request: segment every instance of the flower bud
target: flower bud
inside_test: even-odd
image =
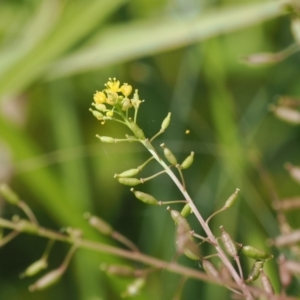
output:
[[[132,107],[132,104],[129,98],[124,98],[122,102],[122,109],[123,111],[127,111],[128,109]]]
[[[250,270],[248,278],[244,281],[248,283],[255,281],[259,276],[260,274],[260,269],[262,269],[264,264],[264,261],[258,260],[256,260],[252,267],[252,269]]]
[[[121,87],[121,91],[124,96],[127,97],[131,94],[132,90],[132,86],[127,84],[128,83],[124,83]]]
[[[169,112],[167,116],[163,121],[161,127],[161,131],[164,132],[168,127],[170,123],[171,117],[171,113]]]
[[[229,208],[235,203],[238,196],[238,194],[240,190],[238,189],[236,189],[236,190],[227,200],[224,206],[224,207]]]
[[[106,106],[103,104],[97,103],[93,105],[95,106],[94,107],[98,110],[102,112],[105,112],[106,110]]]
[[[192,153],[184,160],[180,166],[181,169],[185,169],[189,168],[192,164],[194,160],[194,152],[190,152]]]
[[[254,259],[259,260],[268,260],[274,257],[272,256],[274,255],[269,254],[262,250],[255,248],[251,246],[247,245],[242,247],[242,253],[247,256]]]
[[[111,137],[105,136],[101,136],[97,135],[95,136],[101,140],[101,142],[108,143],[116,143],[115,139]]]
[[[103,116],[104,118],[103,114],[98,111],[90,109],[89,109],[95,117],[99,120],[103,120]]]
[[[192,211],[190,206],[188,203],[186,204],[185,205],[181,211],[181,213],[180,213],[183,217],[187,217],[188,215],[192,213]]]
[[[0,195],[8,202],[13,205],[18,205],[20,201],[21,201],[19,197],[7,184],[3,183],[4,184],[0,184]]]
[[[101,92],[99,92],[97,91],[94,95],[94,99],[95,103],[100,104],[105,103],[106,99],[106,97],[105,93]]]
[[[146,138],[141,128],[139,128],[139,126],[135,123],[132,121],[130,123],[130,128],[134,134],[138,139],[145,140]]]
[[[237,245],[236,244],[228,233],[224,230],[223,226],[220,226],[220,228],[222,232],[221,238],[226,251],[229,255],[233,257],[237,257],[238,253]]]
[[[35,283],[29,287],[29,289],[31,292],[39,290],[42,290],[54,284],[59,281],[63,274],[65,270],[64,268],[58,268],[46,274],[42,277]]]
[[[130,169],[123,172],[119,174],[115,174],[114,177],[114,178],[127,177],[131,177],[136,175],[141,171],[137,168],[133,169]]]
[[[118,182],[124,185],[131,186],[135,186],[142,183],[143,182],[139,179],[135,178],[121,178],[123,177],[119,178],[116,180],[120,181]]]
[[[109,90],[107,90],[107,96],[106,103],[107,103],[113,106],[117,104],[118,100],[118,94],[116,92]]]
[[[101,233],[105,235],[111,235],[113,231],[112,227],[106,222],[100,218],[95,216],[91,216],[89,219],[89,224],[96,229]]]
[[[166,147],[165,148],[165,144],[164,143],[160,145],[163,149],[164,150],[164,154],[166,158],[169,162],[170,163],[173,165],[177,165],[177,160],[173,153]]]
[[[131,191],[134,193],[136,198],[147,204],[156,205],[158,204],[158,201],[151,195],[140,191],[136,191],[132,188],[131,187]]]
[[[26,277],[28,277],[33,276],[37,274],[44,269],[46,269],[48,265],[46,260],[43,258],[33,263],[29,266],[27,268],[20,276],[21,278]]]

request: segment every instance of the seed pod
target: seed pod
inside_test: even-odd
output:
[[[203,268],[208,275],[213,278],[218,279],[220,278],[220,276],[219,272],[211,262],[205,259],[204,260],[203,258],[202,263]]]
[[[96,229],[101,233],[105,235],[111,235],[113,231],[113,228],[106,222],[100,218],[95,216],[91,216],[89,219],[89,224]]]
[[[170,123],[171,117],[171,113],[169,112],[167,116],[163,121],[161,127],[161,131],[164,132],[168,127]]]
[[[285,166],[288,171],[289,172],[291,177],[297,182],[300,183],[300,168],[291,164],[292,163],[286,163]]]
[[[121,265],[111,265],[101,264],[100,268],[103,272],[104,271],[109,274],[114,275],[125,277],[129,277],[134,276],[135,271],[132,267]]]
[[[186,204],[185,205],[181,211],[181,213],[180,213],[183,217],[187,217],[188,215],[192,213],[192,211],[190,206],[188,203]]]
[[[192,153],[184,160],[180,166],[181,169],[185,169],[189,168],[192,164],[194,160],[194,152],[190,152]]]
[[[278,118],[291,124],[297,125],[300,124],[300,112],[297,110],[291,108],[280,106],[271,106],[270,109],[275,115]]]
[[[21,201],[19,197],[7,184],[3,183],[4,184],[0,184],[0,195],[8,202],[13,205],[18,205],[20,201]]]
[[[134,193],[136,198],[147,204],[156,205],[158,204],[158,202],[152,195],[139,191],[135,191],[132,187],[131,191]]]
[[[146,281],[145,278],[141,277],[136,279],[129,285],[128,284],[126,291],[124,291],[121,295],[122,298],[133,296],[137,295],[145,284]]]
[[[173,165],[177,165],[177,160],[173,153],[167,148],[166,148],[164,143],[160,145],[163,149],[164,150],[164,154],[166,158],[169,162],[170,163]]]
[[[65,270],[64,268],[58,268],[48,273],[35,282],[34,284],[29,287],[29,289],[31,292],[39,290],[42,290],[54,284],[59,281],[63,274]]]
[[[237,257],[238,253],[238,249],[236,244],[228,233],[224,230],[223,226],[220,226],[220,228],[222,232],[221,238],[226,251],[229,255],[233,257]]]
[[[256,260],[252,267],[252,269],[250,270],[248,278],[244,281],[248,283],[255,281],[259,276],[260,274],[260,269],[262,269],[264,264],[264,261],[258,260]]]
[[[95,136],[101,140],[101,142],[108,143],[116,143],[115,139],[111,137],[105,136],[101,136],[97,135]]]
[[[139,179],[135,178],[124,178],[120,177],[122,178],[118,178],[119,183],[120,183],[124,185],[131,186],[135,186],[142,183],[143,182]]]
[[[237,188],[235,192],[228,198],[224,206],[224,207],[229,208],[236,202],[238,195],[238,194],[240,190]]]
[[[171,210],[171,216],[174,221],[175,221],[176,225],[182,224],[184,225],[186,229],[184,229],[188,232],[192,230],[191,229],[187,221],[179,212],[175,210]]]
[[[197,261],[201,260],[201,257],[199,253],[199,249],[197,245],[193,242],[192,241],[187,243],[186,243],[184,247],[183,253],[189,258]]]
[[[46,269],[48,265],[46,260],[43,258],[33,263],[29,266],[26,269],[20,276],[21,278],[26,277],[28,277],[33,276],[37,274],[44,269]]]
[[[137,168],[133,169],[127,170],[119,174],[116,174],[115,173],[114,178],[118,178],[122,177],[124,178],[131,177],[136,175],[141,171]]]
[[[260,269],[260,274],[261,284],[265,292],[270,295],[274,295],[274,290],[270,281],[269,277],[264,273],[263,269]]]
[[[247,256],[254,259],[259,260],[268,260],[274,257],[272,256],[274,255],[269,254],[262,250],[255,248],[251,246],[247,245],[242,247],[242,253]]]
[[[279,275],[282,286],[285,288],[290,285],[292,280],[292,276],[291,272],[287,269],[286,263],[286,259],[284,255],[281,254],[278,260],[279,270]]]
[[[279,209],[282,210],[286,211],[290,210],[299,209],[300,207],[300,197],[296,197],[294,198],[288,198],[284,199],[281,201],[276,201],[273,206],[274,209],[279,210]]]
[[[281,235],[275,238],[275,240],[273,240],[273,244],[279,247],[293,245],[299,242],[300,240],[300,230],[296,230],[289,233],[287,233],[283,235]]]
[[[285,262],[285,265],[288,271],[294,274],[295,274],[299,275],[300,273],[300,263],[295,261],[289,261],[289,260]]]
[[[130,128],[134,134],[138,139],[145,140],[146,138],[142,129],[135,123],[131,121],[130,124]]]

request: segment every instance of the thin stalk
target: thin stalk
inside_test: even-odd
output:
[[[179,274],[188,278],[192,278],[220,285],[225,285],[235,289],[241,290],[241,286],[231,281],[221,280],[216,281],[215,279],[207,275],[206,273],[183,266],[175,262],[168,262],[140,253],[122,249],[112,246],[89,240],[76,238],[66,235],[38,226],[37,232],[27,231],[24,229],[18,229],[18,224],[1,218],[0,219],[0,227],[7,228],[21,232],[46,238],[71,244],[74,248],[72,249],[71,253],[77,249],[82,248],[112,255],[129,259],[130,260],[140,262],[161,270],[167,270],[174,273]],[[249,291],[253,292],[254,295],[259,296],[263,295],[267,296],[266,292],[259,288],[248,286]],[[281,296],[273,296],[272,300],[283,300]],[[295,300],[298,298],[290,297],[285,297],[284,300]]]
[[[152,145],[149,140],[142,141],[143,144],[158,162],[162,166],[181,192],[188,203],[197,219],[206,233],[209,239],[214,246],[219,255],[220,258],[229,271],[231,275],[237,284],[246,296],[248,300],[252,300],[253,298],[247,287],[244,282],[239,275],[222,249],[219,245],[217,240],[210,229],[210,227],[206,223],[186,190],[184,188],[181,183],[172,171],[161,158],[160,158]]]

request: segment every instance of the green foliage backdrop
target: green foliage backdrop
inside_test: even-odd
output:
[[[178,156],[184,158],[192,149],[195,153],[195,164],[187,173],[187,183],[197,205],[204,216],[208,216],[222,205],[228,196],[239,186],[242,196],[238,206],[214,219],[211,226],[217,231],[221,224],[242,242],[264,245],[266,238],[276,236],[279,231],[267,190],[252,159],[259,157],[269,172],[279,195],[283,197],[295,196],[299,191],[299,186],[292,182],[283,166],[286,160],[300,165],[299,148],[299,127],[292,127],[274,118],[267,108],[280,95],[300,96],[299,73],[299,53],[279,63],[258,68],[251,68],[239,62],[239,57],[257,52],[278,52],[294,42],[290,27],[291,17],[284,5],[290,1],[270,1],[130,0],[49,1],[27,0],[5,0],[0,3],[0,181],[9,183],[34,210],[41,224],[56,229],[68,226],[83,229],[85,236],[110,243],[91,229],[83,217],[84,212],[89,211],[107,220],[117,229],[136,242],[145,253],[171,261],[175,254],[174,227],[165,208],[149,208],[137,202],[129,191],[113,179],[113,174],[139,165],[146,157],[142,149],[133,143],[119,147],[101,144],[94,135],[104,133],[104,128],[88,112],[94,91],[101,90],[108,77],[115,77],[138,88],[141,98],[147,100],[141,108],[139,123],[148,135],[153,134],[160,128],[161,121],[170,110],[173,117],[170,128],[156,143],[166,142]],[[28,279],[21,280],[17,277],[30,263],[40,257],[46,241],[23,235],[0,250],[0,299],[81,299],[85,300],[118,299],[127,282],[108,277],[99,270],[100,263],[120,261],[114,257],[79,250],[63,281],[45,292],[29,293],[28,286],[33,282]],[[172,299],[180,278],[162,271],[158,276],[152,276],[142,294],[135,299]],[[224,289],[190,280],[184,289],[182,299],[224,299]],[[166,177],[144,185],[145,189],[164,200],[178,197],[178,193]],[[68,249],[65,245],[56,244],[50,260],[53,267],[59,265]],[[123,128],[106,124],[105,135],[124,136]],[[0,214],[6,217],[18,212],[1,201]],[[275,263],[270,263],[269,267],[277,291],[278,276]],[[299,219],[295,213],[290,216],[293,225],[299,226]]]

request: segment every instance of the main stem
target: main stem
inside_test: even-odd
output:
[[[167,173],[176,185],[183,195],[190,206],[194,214],[198,220],[201,225],[203,229],[206,233],[210,241],[214,246],[220,258],[229,271],[230,271],[231,275],[242,291],[247,297],[247,300],[252,300],[253,298],[247,287],[236,271],[226,255],[223,251],[214,235],[196,207],[193,201],[186,190],[173,172],[159,156],[149,140],[148,139],[140,142],[144,143],[143,144],[157,161],[166,171]]]

